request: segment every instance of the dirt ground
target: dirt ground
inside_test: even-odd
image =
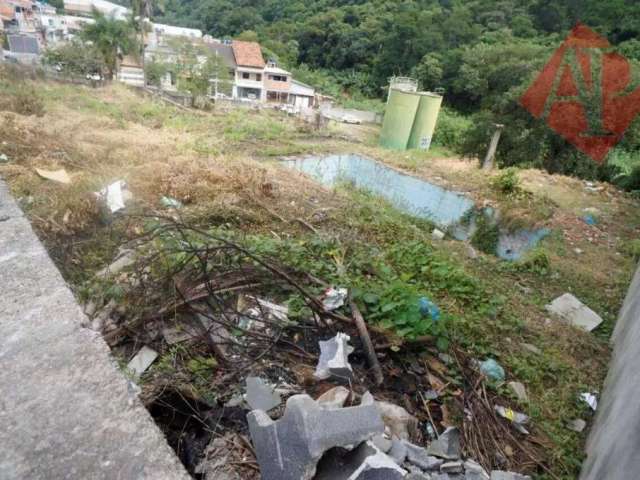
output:
[[[201,341],[172,345],[154,333],[181,321],[176,284],[192,288],[201,271],[160,275],[159,259],[176,260],[149,239],[148,225],[162,219],[192,228],[208,229],[277,260],[277,266],[295,276],[266,282],[261,270],[253,287],[243,293],[292,303],[292,282],[318,295],[330,284],[349,281],[361,288],[374,283],[384,297],[392,281],[378,280],[370,264],[383,257],[397,272],[398,292],[425,290],[437,300],[451,327],[446,346],[404,338],[382,321],[373,334],[388,382],[382,389],[373,385],[361,351],[353,360],[361,382],[353,386],[353,401],[367,389],[410,410],[423,423],[431,421],[436,428],[464,424],[468,450],[488,468],[500,466],[491,449],[503,452],[503,465],[541,478],[575,478],[587,432],[568,431],[565,423],[577,417],[592,420],[592,413],[578,399],[579,392],[600,390],[609,358],[607,341],[636,263],[633,241],[640,237],[638,200],[610,186],[526,169],[518,172],[521,183],[519,193],[505,196],[490,183],[501,172],[483,173],[474,161],[434,152],[387,152],[376,145],[377,126],[331,125],[322,132],[276,111],[214,110],[205,114],[185,112],[141,96],[119,84],[96,90],[76,86],[36,83],[42,111],[34,115],[9,106],[0,112],[0,152],[8,157],[0,171],[80,301],[99,310],[116,299],[115,324],[105,335],[123,364],[145,343],[161,352],[160,360],[143,380],[143,397],[192,474],[213,432],[242,447],[243,479],[256,474],[242,409],[224,409],[224,404],[242,389],[242,379],[249,371],[288,386],[291,393],[306,390],[315,397],[332,385],[312,383],[309,378],[317,357],[317,342],[341,325],[298,324],[281,330],[276,347],[261,361],[236,370],[227,366]],[[494,206],[515,224],[551,228],[552,234],[542,242],[536,257],[512,264],[473,250],[464,242],[431,240],[431,226],[401,214],[362,192],[324,188],[309,178],[279,165],[280,157],[356,152],[456,191],[466,192],[480,206]],[[474,405],[482,411],[471,385],[478,381],[473,358],[498,358],[509,378],[526,385],[529,402],[518,402],[504,384],[487,387],[491,401],[514,407],[532,417],[532,435],[526,437],[510,429],[508,423],[485,411],[474,423],[464,420],[464,409]],[[582,332],[548,317],[543,305],[569,290],[603,317],[604,323],[592,333]],[[94,273],[112,262],[118,251],[139,244],[145,239],[145,264],[108,282],[96,281]],[[133,197],[124,214],[111,215],[93,194],[116,180],[125,180]],[[66,169],[72,180],[68,186],[41,178],[34,169]],[[419,394],[434,387],[442,397],[426,407]],[[223,299],[235,314],[243,311],[236,291]],[[185,207],[176,211],[161,205],[162,196],[180,201]],[[263,338],[242,351],[249,356],[260,355]],[[484,449],[473,443],[484,434],[489,439]],[[451,278],[473,285],[463,292]],[[440,353],[449,354],[452,364],[441,361]],[[201,238],[197,248],[214,248]],[[424,431],[416,434],[416,441],[424,441]],[[219,263],[219,269],[239,266]],[[355,338],[353,326],[345,326]]]

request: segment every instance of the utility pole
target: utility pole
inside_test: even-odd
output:
[[[494,165],[494,159],[499,141],[504,125],[502,124],[495,124],[496,129],[492,137],[489,148],[482,164],[482,170],[491,170]]]

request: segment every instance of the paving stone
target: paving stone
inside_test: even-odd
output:
[[[282,400],[279,394],[275,392],[273,387],[264,380],[258,377],[246,377],[246,394],[244,398],[251,409],[258,410],[268,411],[274,408],[280,404]]]
[[[310,480],[315,473],[317,464],[324,453],[331,448],[357,445],[384,431],[384,424],[376,407],[372,405],[349,407],[333,410],[324,409],[308,395],[294,395],[287,400],[284,416],[275,422],[263,410],[254,410],[247,415],[251,436],[261,470],[262,480]]]
[[[439,458],[429,455],[427,449],[414,445],[408,442],[404,442],[407,449],[407,461],[427,471],[437,471],[444,462]]]
[[[349,335],[339,332],[336,336],[326,341],[320,341],[319,343],[321,354],[314,375],[317,379],[322,380],[327,379],[332,377],[344,381],[349,381],[353,376],[352,368],[347,357],[353,352],[353,348],[348,343],[350,339]]]
[[[343,407],[350,393],[348,389],[342,386],[338,386],[329,390],[323,394],[316,400],[321,407],[327,409],[337,409]]]
[[[573,295],[569,293],[565,293],[546,306],[546,308],[551,314],[555,315],[573,325],[587,331],[591,331],[601,324],[603,320],[600,316],[579,300]]]
[[[427,449],[427,453],[430,455],[449,460],[455,460],[460,458],[460,433],[458,428],[454,427],[449,427],[439,437],[431,443]]]

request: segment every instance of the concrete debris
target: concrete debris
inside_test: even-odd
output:
[[[405,480],[431,480],[431,477],[423,474],[421,473],[410,473],[406,478],[405,476]]]
[[[130,361],[127,366],[128,370],[133,374],[134,378],[138,379],[150,366],[155,360],[158,356],[158,352],[144,345],[137,354]]]
[[[438,471],[444,462],[443,460],[434,456],[430,455],[427,449],[414,445],[408,442],[404,442],[407,450],[407,461],[412,464],[417,466],[426,471]]]
[[[540,349],[537,347],[531,344],[527,343],[521,343],[520,346],[525,350],[526,350],[531,353],[536,355],[540,355],[542,353]]]
[[[529,434],[528,430],[523,426],[528,423],[529,417],[522,413],[513,411],[512,409],[503,407],[495,404],[495,411],[501,416],[506,419],[510,421],[516,430],[526,435]]]
[[[249,429],[260,467],[262,480],[310,480],[316,472],[316,465],[326,450],[336,447],[347,447],[359,444],[384,431],[384,424],[376,407],[371,405],[350,407],[334,410],[325,410],[308,395],[294,395],[287,400],[284,415],[275,422],[262,410],[254,410],[248,414]],[[368,478],[364,476],[357,480]]]
[[[439,438],[431,443],[426,451],[430,455],[449,460],[456,460],[460,458],[460,432],[458,428],[454,427],[449,427],[441,434]]]
[[[46,179],[60,183],[67,184],[71,184],[71,179],[65,169],[55,170],[57,171],[52,171],[36,168],[35,169],[39,176]]]
[[[229,434],[223,437],[215,437],[205,449],[203,458],[195,469],[195,473],[203,476],[203,480],[242,480],[239,474],[233,470],[232,463],[234,459],[232,457],[233,451],[229,448],[229,444],[233,445],[237,443],[241,443],[241,440],[234,440],[234,434]]]
[[[519,382],[512,381],[507,384],[512,393],[513,393],[520,402],[528,402],[528,397],[525,386]]]
[[[136,260],[136,254],[134,250],[126,249],[122,249],[118,254],[115,260],[110,264],[99,271],[94,275],[97,277],[105,277],[109,275],[114,276],[120,273],[124,269],[134,264]]]
[[[195,318],[205,335],[205,338],[212,347],[217,355],[224,359],[227,357],[226,349],[227,345],[233,342],[233,338],[223,323],[214,320],[202,314],[198,314]]]
[[[362,395],[361,400],[361,405],[373,405],[375,404],[375,400],[372,394],[368,391],[367,391]]]
[[[1,154],[0,155],[0,163],[5,163],[9,162],[9,159],[7,155],[3,153]]]
[[[332,287],[327,289],[324,293],[323,300],[323,306],[326,311],[332,311],[344,305],[348,292],[347,288],[334,288]]]
[[[492,471],[491,474],[490,480],[531,480],[531,477],[523,475],[517,473],[502,471]]]
[[[378,449],[384,453],[389,453],[393,445],[392,440],[382,434],[374,436],[371,441]]]
[[[592,331],[604,321],[601,317],[570,293],[565,293],[546,306],[548,312],[577,327],[587,331]]]
[[[366,457],[364,461],[360,466],[347,480],[402,480],[407,472],[401,468],[388,456],[376,448],[370,441],[365,444],[374,449],[375,453]]]
[[[281,305],[275,304],[266,300],[256,297],[255,300],[258,304],[261,309],[266,310],[268,314],[274,317],[274,318],[283,322],[288,322],[288,307]]]
[[[348,381],[352,378],[353,374],[352,368],[347,357],[355,350],[348,343],[350,339],[349,335],[340,332],[336,336],[326,341],[320,341],[319,343],[321,354],[314,375],[316,379],[323,380],[333,377],[340,380]]]
[[[95,194],[101,200],[105,201],[111,212],[114,213],[125,208],[125,202],[126,198],[130,197],[130,193],[123,190],[126,189],[126,182],[119,180],[109,185]]]
[[[597,409],[598,403],[597,395],[594,393],[587,392],[580,394],[580,399],[589,405],[589,407],[594,411],[598,410]]]
[[[383,419],[385,426],[389,428],[391,435],[403,440],[408,440],[410,436],[409,431],[410,427],[415,430],[418,424],[418,420],[402,407],[388,402],[380,401],[376,401],[375,405],[378,409]]]
[[[481,465],[473,460],[469,459],[464,462],[465,476],[465,480],[490,480],[489,474],[487,473]]]
[[[194,329],[193,327],[186,325],[179,325],[181,326],[163,328],[161,332],[164,338],[168,345],[173,345],[187,341],[197,337],[198,333]]]
[[[183,207],[183,203],[178,200],[170,197],[164,196],[163,196],[160,201],[161,205],[166,208],[179,209]]]
[[[440,241],[444,239],[445,237],[445,232],[442,231],[436,228],[432,232],[432,239],[436,241]]]
[[[350,394],[350,391],[346,388],[342,386],[338,386],[329,390],[323,394],[316,400],[321,407],[329,410],[342,408]]]
[[[440,466],[440,471],[444,473],[464,473],[464,468],[462,460],[453,461],[444,463]]]
[[[281,396],[274,390],[273,386],[269,385],[266,381],[258,377],[246,377],[246,393],[244,397],[245,400],[251,409],[264,411],[266,412],[281,404]]]
[[[578,433],[580,433],[585,429],[587,425],[586,421],[585,421],[581,419],[575,419],[568,422],[567,423],[567,428]]]
[[[388,453],[391,458],[393,458],[396,463],[400,464],[404,463],[406,458],[408,454],[408,450],[407,443],[403,441],[396,438],[392,438],[392,444],[391,448]]]
[[[313,480],[402,480],[407,472],[397,465],[393,460],[378,449],[373,443],[368,441],[363,443],[353,450],[345,453],[339,449],[333,449],[324,456],[318,466],[318,472]]]

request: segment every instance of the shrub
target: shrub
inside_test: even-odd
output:
[[[488,254],[495,254],[499,239],[500,234],[498,226],[489,215],[484,213],[476,217],[476,229],[471,239],[471,244],[481,251]]]
[[[516,193],[520,190],[520,181],[516,169],[511,167],[502,171],[496,176],[492,178],[490,183],[492,188],[498,192],[506,195]]]
[[[434,145],[440,146],[448,148],[457,153],[462,153],[465,138],[472,124],[470,119],[447,108],[443,108],[438,117],[433,140]]]

